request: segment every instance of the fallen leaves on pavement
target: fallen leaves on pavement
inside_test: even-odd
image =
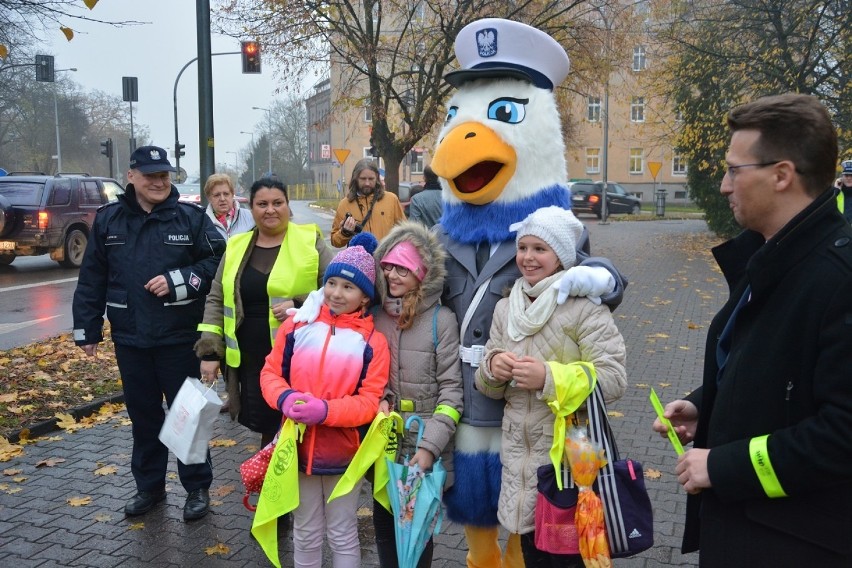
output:
[[[0,383],[0,436],[8,437],[14,432],[31,425],[51,419],[57,414],[68,415],[69,410],[96,399],[104,398],[121,393],[120,375],[116,363],[107,325],[105,329],[106,341],[100,345],[97,358],[87,357],[83,351],[75,345],[71,334],[65,334],[39,342],[8,350],[0,350],[0,375],[3,379]],[[78,428],[88,427],[84,421]],[[0,447],[0,461],[3,451]]]
[[[75,507],[83,506],[91,504],[92,500],[92,496],[85,496],[81,497],[74,497],[67,499],[67,502],[70,506]]]
[[[230,553],[230,548],[222,543],[217,543],[216,545],[206,548],[205,551],[207,555],[211,555],[218,554],[225,555]]]
[[[41,460],[35,464],[35,468],[48,467],[53,467],[58,464],[67,461],[63,458],[47,458],[42,460]]]

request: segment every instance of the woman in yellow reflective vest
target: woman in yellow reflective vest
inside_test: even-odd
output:
[[[317,226],[291,223],[287,187],[277,180],[261,179],[253,184],[250,191],[250,207],[256,226],[252,231],[231,237],[206,301],[204,317],[198,328],[202,333],[195,347],[201,362],[201,376],[210,380],[216,377],[222,359],[226,362],[223,372],[227,382],[231,416],[253,431],[260,433],[262,447],[271,442],[282,421],[281,412],[266,405],[260,390],[259,376],[280,324],[286,318],[287,308],[298,307],[307,294],[321,286],[324,272],[334,255]]]

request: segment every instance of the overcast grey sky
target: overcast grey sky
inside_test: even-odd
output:
[[[99,90],[122,97],[122,76],[137,76],[139,101],[133,105],[133,121],[149,126],[153,142],[171,152],[174,144],[174,116],[173,91],[176,77],[181,68],[197,55],[196,0],[101,0],[89,14],[93,17],[109,21],[132,20],[151,23],[121,28],[72,20],[63,23],[75,30],[75,38],[68,43],[59,30],[47,32],[57,69],[76,67],[78,71],[69,75],[86,90]],[[241,74],[241,59],[239,55],[222,55],[212,57],[214,128],[216,162],[234,165],[234,153],[250,144],[251,137],[239,131],[255,132],[258,137],[265,123],[264,111],[251,110],[253,106],[269,108],[275,98],[276,79],[268,59],[262,60],[262,74]],[[199,171],[197,64],[193,63],[182,73],[177,90],[179,136],[187,151],[181,164],[191,176]],[[239,51],[239,41],[212,33],[212,53]],[[120,168],[127,168],[128,141],[115,141],[119,148]]]

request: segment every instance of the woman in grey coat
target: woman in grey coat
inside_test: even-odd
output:
[[[460,362],[458,355],[459,337],[456,317],[450,309],[439,304],[445,276],[445,252],[435,236],[419,223],[406,221],[398,224],[382,241],[374,255],[383,269],[377,277],[377,288],[383,293],[383,307],[375,316],[376,329],[386,335],[391,355],[390,376],[384,399],[380,406],[380,411],[396,410],[405,420],[413,413],[423,418],[424,430],[419,448],[415,447],[416,434],[410,432],[400,445],[399,455],[401,460],[408,456],[410,464],[418,463],[423,470],[429,470],[440,456],[447,471],[447,486],[452,485],[452,441],[463,407],[463,391]],[[374,524],[380,564],[384,568],[397,568],[393,515],[374,501]],[[417,567],[423,568],[431,565],[433,543],[430,539]]]

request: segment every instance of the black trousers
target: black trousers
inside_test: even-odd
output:
[[[386,510],[381,504],[373,500],[373,521],[380,568],[399,568],[396,550],[395,525],[396,521],[394,515]],[[432,563],[434,540],[430,538],[427,542],[424,551],[417,564],[417,568],[429,568]]]
[[[167,402],[171,406],[186,377],[197,377],[199,373],[199,361],[195,355],[192,343],[143,349],[116,344],[115,349],[117,361],[121,375],[126,406],[132,423],[133,445],[131,469],[139,491],[154,491],[164,488],[170,450],[159,441],[158,436],[165,418],[162,402],[164,395]],[[178,462],[178,473],[182,484],[187,492],[202,488],[209,488],[212,482],[212,471],[209,450],[206,463],[189,465]]]

